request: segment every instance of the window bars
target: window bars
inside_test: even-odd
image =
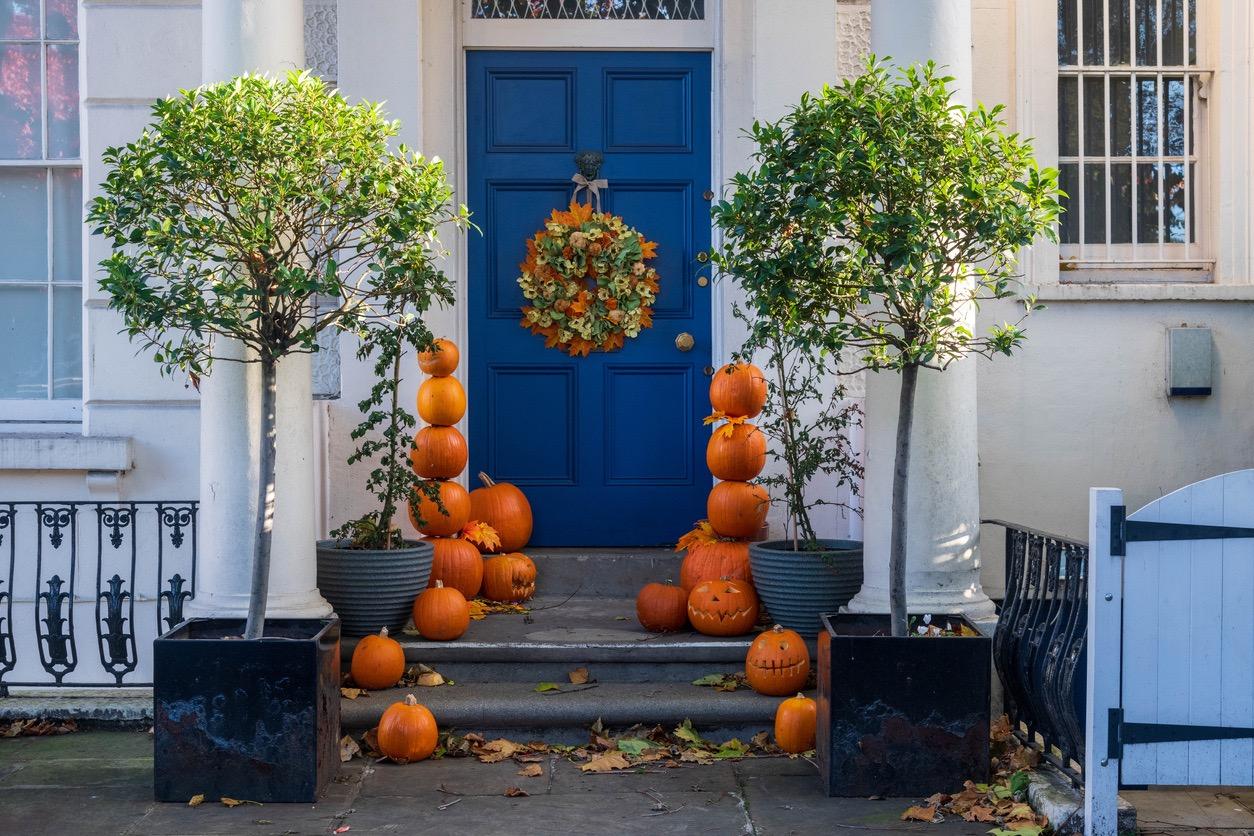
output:
[[[473,0],[472,17],[479,19],[545,19],[600,20],[704,20],[705,0]]]
[[[1069,195],[1059,229],[1063,270],[1123,264],[1196,271],[1209,266],[1198,225],[1204,200],[1205,103],[1211,72],[1199,67],[1198,0],[1058,0],[1058,141],[1061,188]]]

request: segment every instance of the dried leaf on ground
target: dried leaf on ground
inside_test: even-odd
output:
[[[585,684],[591,681],[588,668],[584,667],[579,667],[569,672],[568,677],[571,684],[580,685]]]
[[[582,772],[601,773],[630,768],[632,765],[623,753],[616,750],[599,755],[580,767]]]
[[[938,817],[938,812],[937,808],[929,806],[911,806],[902,813],[900,817],[901,821],[913,821],[929,823],[937,821]]]
[[[408,668],[398,685],[402,687],[435,687],[454,684],[452,680],[447,679],[432,668],[424,664],[418,664]]]
[[[202,793],[193,795],[189,800],[187,805],[190,807],[196,807],[201,805],[205,799],[205,795]]]
[[[481,763],[494,763],[506,760],[527,748],[508,740],[501,738],[483,744],[475,748],[475,755]]]
[[[748,748],[738,739],[734,738],[720,745],[718,750],[715,754],[715,759],[741,758],[747,756],[749,752]]]
[[[534,778],[543,776],[544,772],[543,767],[538,763],[530,763],[525,766],[516,773],[521,776]]]
[[[61,735],[79,731],[76,721],[72,719],[60,720],[52,719],[22,718],[6,722],[0,722],[0,737],[12,738],[17,737]]]
[[[341,687],[340,692],[343,699],[354,700],[360,697],[368,695],[366,690],[358,687]]]
[[[355,757],[361,754],[361,749],[358,743],[349,735],[344,735],[339,742],[339,749],[341,762],[349,762]]]
[[[377,739],[377,726],[364,733],[360,741],[364,753],[368,756],[375,759],[383,757],[382,753],[379,749]]]
[[[223,796],[219,800],[222,805],[229,808],[232,808],[244,805],[249,805],[262,806],[261,802],[237,799]]]
[[[629,755],[638,756],[642,754],[648,749],[652,748],[653,744],[649,741],[629,738],[617,740],[617,749]]]
[[[695,730],[690,720],[686,720],[674,730],[673,735],[683,741],[693,745],[704,746],[705,742]]]
[[[477,598],[468,602],[471,620],[482,620],[490,614],[525,614],[529,612],[528,608],[520,604],[488,601],[484,599]]]
[[[512,798],[521,797],[529,797],[528,793],[520,788],[515,786],[511,786],[506,789],[503,796]]]
[[[731,673],[729,674],[708,674],[693,681],[692,685],[712,687],[717,691],[732,692],[747,685],[744,673]]]
[[[447,684],[445,678],[439,673],[434,671],[419,674],[415,684],[422,687],[436,687]]]

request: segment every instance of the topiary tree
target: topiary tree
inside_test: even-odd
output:
[[[981,302],[1014,296],[1018,251],[1040,236],[1053,239],[1059,210],[1057,172],[1036,165],[1030,142],[1006,131],[998,109],[968,108],[953,102],[950,81],[929,64],[893,71],[873,56],[864,75],[803,99],[777,122],[755,123],[749,133],[757,146],[752,169],[733,178],[734,194],[714,209],[731,233],[717,258],[723,270],[750,284],[754,311],[827,351],[856,351],[862,368],[900,372],[901,384],[893,484],[890,586],[892,634],[905,635],[907,624],[905,592],[906,519],[911,438],[918,373],[923,368],[942,370],[965,356],[1009,354],[1023,342],[1022,318],[977,335],[968,323]],[[1024,315],[1038,307],[1031,297],[1024,299]]]
[[[440,225],[465,223],[465,209],[454,207],[441,163],[387,145],[398,129],[375,104],[351,105],[311,74],[294,72],[281,79],[253,74],[183,92],[154,105],[153,122],[136,141],[103,153],[109,173],[87,217],[113,246],[100,283],[131,339],[151,350],[163,373],[185,372],[195,379],[211,372],[212,362],[240,358],[223,347],[232,341],[245,347],[244,361],[260,365],[260,458],[251,593],[244,638],[262,636],[268,586],[274,497],[276,366],[287,355],[317,351],[317,336],[330,327],[360,334],[397,311],[426,312],[434,302],[453,303],[452,287],[438,267]],[[428,333],[410,336],[429,345]]]

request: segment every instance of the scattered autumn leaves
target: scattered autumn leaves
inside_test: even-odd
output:
[[[51,736],[67,734],[78,731],[78,726],[75,720],[71,719],[60,720],[54,719],[20,718],[9,721],[0,722],[0,738],[8,738],[38,736]]]

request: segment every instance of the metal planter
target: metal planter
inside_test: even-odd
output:
[[[263,639],[242,640],[243,619],[190,619],[154,641],[154,794],[157,801],[184,802],[201,793],[208,801],[226,797],[263,802],[314,802],[338,770],[340,650],[338,618],[267,620]]]
[[[840,797],[918,797],[960,790],[964,780],[987,782],[989,766],[991,639],[979,634],[966,618],[956,615],[932,615],[933,623],[961,623],[975,635],[948,637],[891,637],[888,615],[826,614],[819,637],[817,752],[825,793]]]
[[[793,551],[791,541],[770,541],[750,544],[749,553],[754,584],[763,603],[774,621],[811,639],[821,630],[820,614],[836,611],[847,603],[861,588],[863,577],[862,543],[858,541],[838,540],[820,540],[825,551]]]
[[[406,548],[391,550],[367,550],[341,548],[343,541],[328,540],[317,543],[317,580],[319,591],[331,604],[341,621],[342,634],[346,636],[361,636],[378,633],[383,626],[393,633],[400,632],[410,617],[414,600],[427,585],[435,549],[427,542],[406,542]]]

